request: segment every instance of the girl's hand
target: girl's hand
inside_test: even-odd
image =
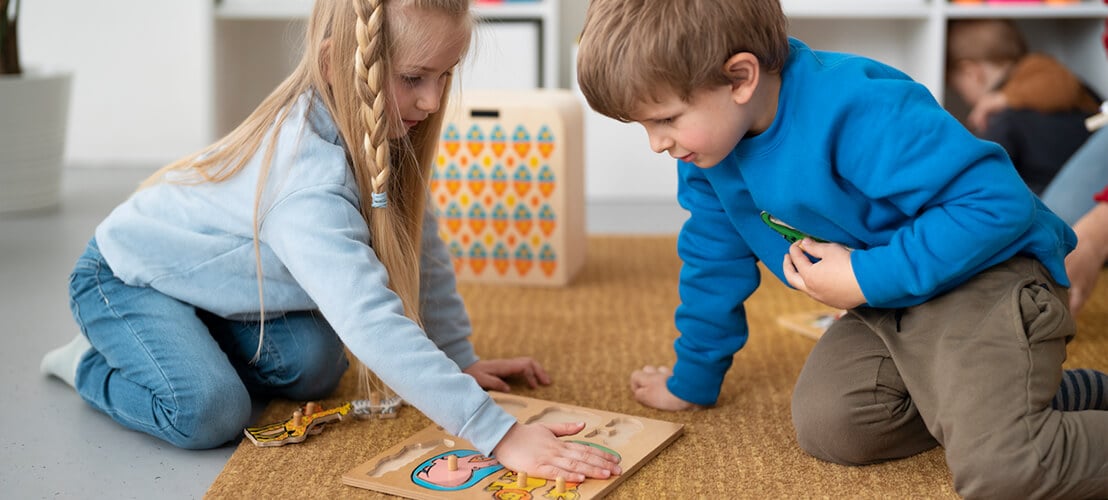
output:
[[[1077,248],[1065,258],[1065,267],[1071,283],[1069,293],[1071,314],[1076,316],[1095,288],[1099,275],[1108,257],[1108,203],[1097,203],[1097,205],[1072,226],[1078,238]]]
[[[822,303],[840,309],[850,309],[865,303],[865,298],[854,275],[850,258],[850,249],[842,245],[834,243],[818,243],[808,237],[791,245],[784,258],[783,267],[785,277],[790,285]],[[819,260],[813,263],[812,258]]]
[[[532,477],[550,479],[561,477],[570,482],[580,482],[588,478],[606,479],[622,472],[616,457],[591,446],[559,440],[558,436],[572,435],[582,431],[585,426],[583,422],[550,424],[546,423],[532,424],[515,423],[493,451],[494,456],[508,469],[517,472],[523,471]]]
[[[551,383],[551,379],[538,362],[529,357],[520,357],[509,359],[502,359],[480,360],[467,367],[463,372],[473,377],[483,389],[510,392],[510,384],[504,379],[514,377],[521,377],[526,380],[530,388],[534,389],[540,385],[547,385]]]
[[[673,372],[666,366],[653,366],[649,365],[632,373],[630,380],[631,390],[636,400],[645,406],[668,411],[678,411],[698,409],[699,406],[681,399],[671,393],[665,383]]]

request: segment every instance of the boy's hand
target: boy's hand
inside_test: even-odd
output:
[[[839,309],[850,309],[865,303],[865,298],[854,275],[850,258],[851,249],[836,243],[818,243],[808,237],[791,245],[783,261],[784,275],[790,285],[822,303]],[[819,260],[814,263],[809,256]]]
[[[606,479],[622,472],[617,457],[591,446],[559,440],[558,436],[572,435],[584,430],[585,423],[536,424],[514,424],[493,451],[494,456],[509,470],[526,472],[529,476],[550,479],[555,479],[559,476],[570,482],[580,482],[588,478]]]
[[[463,372],[473,377],[483,389],[510,392],[510,384],[504,379],[514,377],[521,377],[526,380],[530,388],[534,389],[540,385],[547,385],[551,383],[551,379],[538,362],[528,356],[509,359],[502,359],[480,360],[467,367]]]
[[[681,399],[671,393],[665,383],[673,372],[666,366],[653,366],[649,365],[632,373],[630,380],[631,390],[636,400],[645,406],[668,411],[678,411],[698,409],[699,406]]]

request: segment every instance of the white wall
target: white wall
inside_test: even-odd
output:
[[[159,166],[208,144],[212,130],[211,93],[211,0],[30,0],[21,2],[20,40],[24,65],[62,68],[74,71],[66,161],[71,166]]]
[[[158,166],[203,147],[246,115],[288,72],[304,25],[295,21],[213,21],[214,0],[24,0],[20,30],[24,63],[72,69],[75,73],[66,161],[74,166]],[[586,112],[587,193],[590,199],[671,199],[676,185],[673,159],[650,152],[642,127],[617,122]],[[941,97],[941,66],[929,40],[937,34],[935,22],[881,18],[842,19],[815,17],[793,19],[792,31],[819,48],[862,53],[897,65],[929,83]],[[1031,41],[1058,56],[1107,94],[1108,70],[1098,41],[1101,24],[1097,20],[1074,22],[1038,20]],[[560,26],[559,82],[568,89],[575,86],[573,63],[575,41],[581,29],[588,0],[557,0]]]
[[[24,0],[20,23],[22,54],[25,65],[52,67],[75,72],[65,163],[74,166],[158,166],[199,149],[243,118],[292,68],[303,28],[303,22],[274,20],[213,22],[214,0]],[[561,0],[560,11],[569,22],[562,25],[561,84],[569,86],[568,52],[581,26],[587,0]],[[274,39],[281,40],[280,46],[264,46]]]
[[[560,45],[561,62],[559,66],[560,86],[564,88],[572,88],[576,79],[573,60],[574,54],[573,50],[576,45],[577,39],[583,27],[585,14],[587,8],[588,0],[560,0],[559,12],[561,28]]]

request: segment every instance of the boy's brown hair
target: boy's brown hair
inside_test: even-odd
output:
[[[757,57],[763,70],[775,73],[780,72],[788,55],[787,21],[778,0],[592,0],[589,5],[581,38],[577,62],[579,84],[590,106],[605,115],[627,123],[638,105],[649,100],[658,101],[667,92],[672,92],[687,101],[694,91],[706,87],[731,83],[723,72],[724,63],[735,53],[748,52]]]
[[[1001,19],[966,19],[951,21],[948,26],[947,47],[947,63],[950,68],[962,61],[977,61],[1001,64],[1017,62],[1028,53],[1027,43],[1017,27],[1011,20]]]

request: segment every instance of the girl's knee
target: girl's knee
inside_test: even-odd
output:
[[[286,370],[282,377],[283,380],[278,391],[282,397],[294,400],[303,401],[325,398],[334,392],[338,385],[349,364],[344,352],[341,350],[326,357],[306,359],[293,369]]]
[[[326,322],[314,312],[303,312],[286,315],[280,327],[290,333],[288,340],[278,341],[279,361],[264,368],[260,374],[267,393],[295,400],[307,400],[327,397],[336,389],[341,378],[349,365],[343,343]]]
[[[218,447],[242,436],[243,429],[250,424],[252,405],[249,393],[241,383],[228,386],[207,386],[186,397],[174,398],[180,407],[173,408],[162,405],[161,412],[169,423],[163,438],[180,448],[191,449],[206,449]]]

